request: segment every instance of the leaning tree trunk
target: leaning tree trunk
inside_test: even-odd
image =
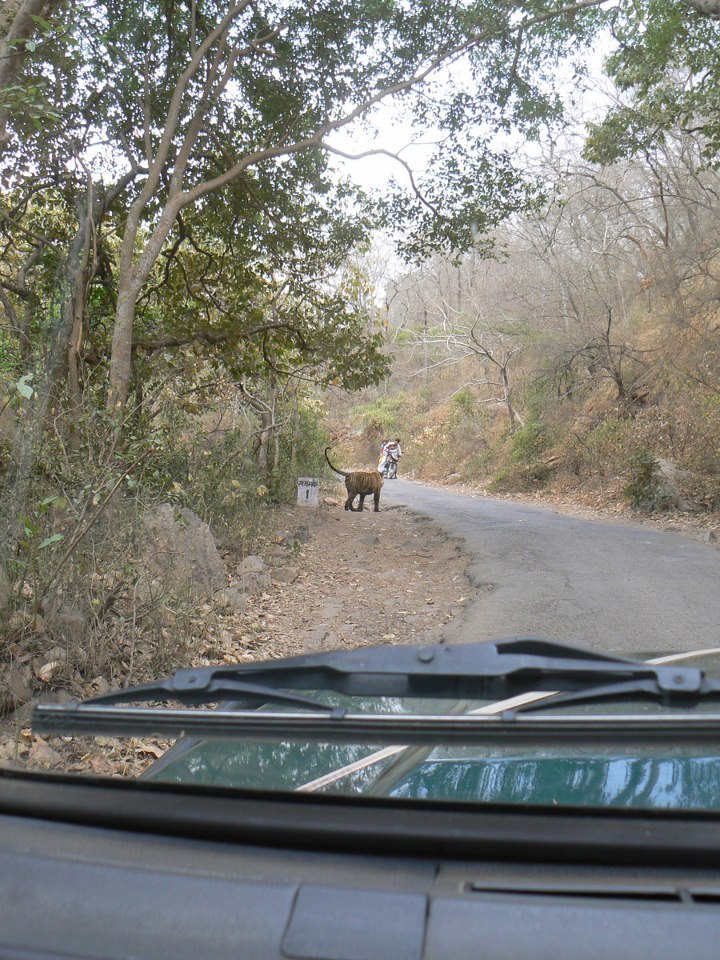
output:
[[[141,217],[147,201],[142,193],[131,208],[127,218],[120,259],[118,292],[112,342],[109,375],[110,386],[107,408],[110,415],[120,421],[129,396],[132,373],[132,353],[134,321],[138,297],[143,286],[150,274],[176,219],[179,208],[178,197],[166,206],[140,256],[135,258],[135,246]]]
[[[111,352],[110,374],[109,372],[110,387],[108,399],[108,413],[120,418],[124,410],[129,395],[132,366],[132,348],[133,326],[136,304],[136,292],[132,289],[123,289],[118,294]]]
[[[501,373],[504,399],[511,429],[514,429],[517,422],[521,427],[524,426],[524,420],[518,412],[514,405],[506,367],[500,367]]]

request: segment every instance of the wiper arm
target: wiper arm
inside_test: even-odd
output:
[[[684,686],[684,678],[680,690],[677,685],[667,689],[658,680],[647,678],[640,678],[618,683],[594,685],[572,692],[558,692],[553,696],[522,704],[512,709],[508,714],[538,712],[555,709],[560,706],[610,701],[620,699],[636,699],[645,698],[675,705],[689,706],[697,703],[699,699],[720,699],[720,681],[703,675],[699,686],[689,689]]]
[[[197,705],[223,701],[230,698],[259,703],[283,704],[317,710],[331,710],[332,708],[313,699],[270,686],[245,680],[237,676],[235,667],[208,667],[195,669],[180,669],[170,677],[113,691],[81,701],[77,706],[107,706],[121,704],[160,701],[174,701],[187,705]]]
[[[513,638],[490,642],[416,647],[382,646],[303,656],[283,660],[179,670],[173,677],[86,700],[95,704],[131,702],[139,692],[147,702],[156,691],[161,699],[180,699],[185,703],[203,703],[249,691],[254,683],[267,690],[333,690],[349,696],[394,697],[401,698],[502,699],[532,690],[583,690],[598,684],[649,679],[656,684],[659,695],[685,694],[700,690],[704,674],[700,669],[656,664],[628,659],[535,638]]]
[[[636,661],[534,638],[512,638],[493,642],[448,646],[440,645],[421,647],[388,646],[305,656],[278,661],[179,670],[173,677],[65,705],[37,705],[33,713],[33,729],[47,733],[78,732],[82,722],[86,733],[96,732],[101,719],[105,731],[113,704],[169,700],[194,705],[238,698],[256,703],[277,703],[318,710],[340,720],[343,712],[288,690],[332,690],[350,696],[484,700],[501,700],[530,691],[563,691],[562,696],[650,695],[663,701],[692,702],[699,696],[716,695],[720,686],[698,669]],[[189,711],[183,711],[175,729],[189,730]],[[287,714],[287,726],[292,728],[299,717]],[[546,705],[561,703],[560,697],[553,697]],[[129,714],[131,708],[122,708],[114,714]]]

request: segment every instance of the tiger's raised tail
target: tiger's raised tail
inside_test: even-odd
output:
[[[333,465],[329,458],[328,453],[331,449],[331,447],[327,447],[325,450],[325,456],[328,463],[331,469],[339,475],[346,478],[349,476],[349,473],[339,469]]]

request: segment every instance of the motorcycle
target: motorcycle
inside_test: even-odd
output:
[[[393,456],[392,452],[388,452],[382,464],[380,471],[382,475],[385,479],[393,479],[397,478],[397,469],[398,463],[397,459]]]

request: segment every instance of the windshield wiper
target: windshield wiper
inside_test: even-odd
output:
[[[180,670],[170,678],[113,692],[78,703],[37,705],[33,713],[33,730],[47,734],[122,734],[143,735],[152,732],[228,735],[268,736],[273,720],[259,718],[256,711],[143,709],[115,705],[165,700],[197,705],[239,698],[252,704],[277,703],[315,711],[315,715],[289,713],[278,716],[274,736],[284,722],[287,734],[304,730],[315,739],[323,729],[329,735],[368,737],[374,733],[380,737],[372,742],[399,742],[391,737],[433,725],[404,723],[403,717],[352,715],[289,690],[332,690],[348,696],[468,700],[503,700],[532,690],[562,692],[544,701],[548,708],[569,701],[644,696],[681,706],[720,696],[720,683],[698,669],[636,661],[531,637],[520,638],[454,646],[380,647],[304,656],[277,661]],[[473,717],[468,724],[439,724],[451,730],[472,729]],[[507,729],[518,710],[505,713],[499,723]],[[475,725],[489,732],[490,726],[481,720]],[[531,726],[535,729],[542,727],[539,717]]]
[[[84,707],[105,707],[126,703],[173,701],[188,705],[199,705],[222,701],[232,698],[259,704],[273,703],[318,710],[333,709],[309,697],[297,695],[275,687],[245,680],[237,676],[235,667],[208,667],[193,669],[180,669],[170,677],[116,690],[75,703],[65,705],[71,708]]]

